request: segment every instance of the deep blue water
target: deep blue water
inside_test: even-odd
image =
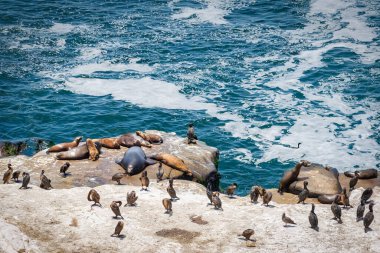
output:
[[[152,129],[175,132],[185,137],[187,124],[194,121],[198,137],[209,145],[218,147],[222,153],[219,166],[223,187],[235,181],[239,183],[239,193],[246,193],[253,183],[275,188],[283,171],[292,167],[300,158],[336,167],[342,171],[355,168],[380,168],[379,106],[380,102],[380,2],[347,0],[285,1],[258,0],[254,1],[79,1],[0,1],[0,140],[9,140],[36,137],[59,142],[69,140],[78,135],[89,137],[114,136],[130,131]],[[294,149],[298,142],[302,143],[300,149]]]

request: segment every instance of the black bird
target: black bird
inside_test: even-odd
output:
[[[374,219],[373,211],[373,207],[374,203],[372,201],[369,206],[369,212],[367,212],[367,213],[363,219],[363,223],[365,228],[364,229],[364,230],[366,234],[369,229],[369,227]]]
[[[357,183],[359,178],[359,172],[357,171],[353,172],[355,173],[355,176],[352,178],[351,178],[349,183],[350,191],[352,191]]]
[[[318,220],[317,216],[314,211],[315,207],[314,202],[312,205],[312,208],[309,215],[309,221],[311,225],[311,228],[317,230],[315,231],[319,231],[318,224]]]
[[[361,200],[361,204],[357,207],[357,222],[363,219],[363,217],[365,209],[365,201],[363,200]]]
[[[331,206],[331,210],[334,215],[334,219],[337,219],[338,221],[338,223],[343,223],[341,219],[341,209],[339,205],[338,205],[340,197],[339,195],[336,195],[334,201]]]
[[[371,188],[367,188],[367,190],[366,188],[362,194],[361,199],[362,200],[366,201],[364,202],[367,203],[367,202],[372,195],[373,193],[373,189]]]

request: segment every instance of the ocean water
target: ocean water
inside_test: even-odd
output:
[[[185,135],[187,123],[194,122],[199,139],[221,150],[219,169],[222,175],[222,187],[237,181],[240,194],[245,194],[254,183],[275,188],[284,170],[291,168],[301,159],[332,166],[342,171],[358,168],[380,168],[380,2],[347,0],[279,1],[262,0],[126,1],[0,1],[0,140],[9,140],[36,137],[59,142],[69,140],[78,135],[89,137],[113,136],[136,130],[155,129]],[[298,142],[302,143],[299,149],[294,148]]]

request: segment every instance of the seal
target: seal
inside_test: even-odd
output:
[[[338,180],[339,176],[339,171],[335,168],[329,166],[325,166],[324,169],[328,171],[329,171],[334,174],[334,175]]]
[[[377,178],[378,174],[378,171],[375,169],[366,169],[368,170],[364,170],[358,171],[359,176],[357,177],[360,179],[370,179]],[[352,178],[356,175],[355,174],[354,172],[353,172],[348,171],[344,172],[344,175],[348,177]]]
[[[325,194],[323,195],[319,195],[318,197],[318,201],[322,204],[332,204],[334,201],[336,195],[331,195]]]
[[[84,143],[77,147],[69,150],[70,151],[61,152],[56,155],[56,159],[59,160],[78,160],[85,159],[89,158],[89,151],[87,145]],[[99,142],[96,142],[94,143],[100,154],[101,148],[101,146]]]
[[[103,148],[104,147],[110,149],[120,149],[120,144],[118,142],[118,138],[102,138],[100,139],[93,139],[94,142],[99,142]]]
[[[146,133],[145,133],[141,131],[136,131],[136,135],[137,135],[143,139],[151,144],[162,144],[163,142],[163,141],[162,137],[156,134]]]
[[[147,158],[143,150],[139,147],[134,146],[128,149],[121,160],[115,161],[118,164],[125,170],[128,175],[132,176],[140,173],[144,170],[146,166],[151,165],[157,163]]]
[[[185,165],[184,161],[176,156],[170,154],[164,153],[160,153],[150,157],[150,158],[155,160],[160,161],[168,166],[172,168],[183,172],[189,176],[192,176],[192,171]]]
[[[46,153],[54,152],[58,152],[67,151],[70,149],[77,147],[82,139],[81,135],[80,137],[76,137],[72,142],[65,143],[61,143],[53,146],[48,149]]]
[[[130,148],[131,147],[135,146],[140,147],[146,147],[150,148],[152,147],[151,144],[144,142],[146,141],[141,141],[135,138],[132,134],[128,133],[129,134],[125,134],[118,137],[117,141],[119,145]]]
[[[303,166],[307,167],[310,166],[310,162],[303,160],[298,163],[297,164],[294,169],[284,172],[282,179],[280,181],[278,191],[279,193],[283,193],[284,190],[288,188],[290,184],[297,180],[301,167]]]

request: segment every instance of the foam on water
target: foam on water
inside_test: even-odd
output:
[[[143,64],[139,64],[135,61],[137,60],[132,60],[129,64],[111,63],[110,61],[106,61],[101,63],[91,63],[77,66],[70,71],[72,75],[89,74],[91,74],[97,72],[121,72],[129,70],[140,72],[150,72],[154,70],[154,68],[149,66],[150,65]]]
[[[53,26],[48,29],[52,32],[59,34],[65,34],[71,32],[73,29],[74,31],[75,26],[70,24],[58,23],[53,23]]]

